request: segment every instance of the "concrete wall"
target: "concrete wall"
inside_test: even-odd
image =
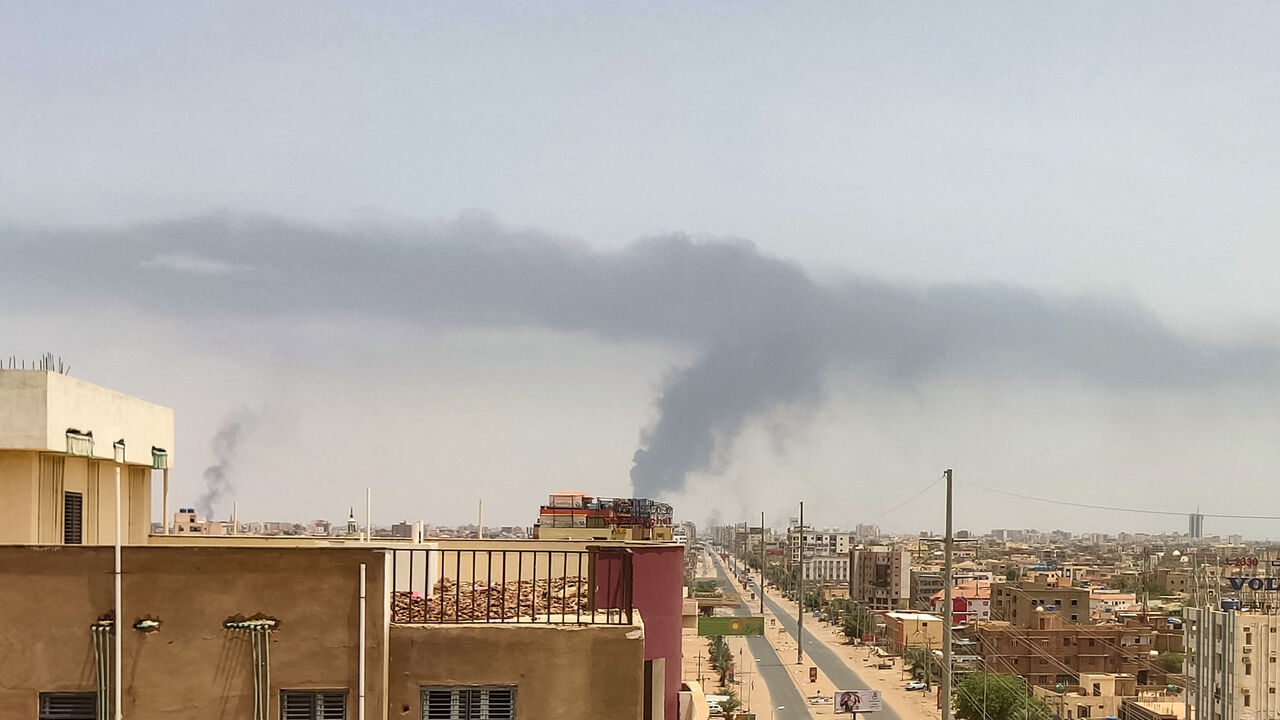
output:
[[[37,512],[38,452],[8,452],[0,451],[0,543],[10,544],[32,542],[36,536],[38,519]]]
[[[109,459],[114,458],[112,443],[121,438],[126,439],[126,463],[151,467],[152,463],[151,446],[157,446],[168,450],[171,467],[174,461],[173,412],[169,409],[58,373],[29,370],[2,370],[0,374],[0,449],[66,452],[66,429],[71,428],[94,433],[94,457]]]
[[[421,718],[420,688],[430,685],[516,685],[517,717],[565,720],[640,720],[643,685],[644,630],[638,626],[471,625],[395,625],[390,629],[390,718]]]
[[[349,702],[354,715],[357,675],[358,566],[366,563],[371,598],[367,606],[367,694],[369,706],[380,718],[383,699],[386,605],[384,586],[385,553],[369,549],[127,547],[124,548],[124,597],[123,671],[125,716],[133,720],[180,717],[217,719],[251,717],[253,677],[250,641],[243,631],[224,630],[222,623],[231,616],[263,614],[280,619],[280,628],[271,635],[272,718],[278,717],[280,689],[350,689]],[[94,691],[95,669],[89,626],[112,609],[112,548],[103,547],[8,547],[0,547],[0,629],[0,718],[35,718],[39,691]],[[163,622],[158,632],[146,634],[131,627],[142,616],[158,617]]]
[[[0,544],[58,544],[62,542],[63,492],[80,493],[83,501],[82,542],[88,545],[114,543],[115,525],[115,468],[121,468],[121,517],[124,530],[122,541],[126,544],[147,544],[150,527],[151,511],[150,467],[120,465],[110,461],[32,451],[0,450]],[[42,476],[50,460],[62,463],[61,484],[56,483],[52,475]]]

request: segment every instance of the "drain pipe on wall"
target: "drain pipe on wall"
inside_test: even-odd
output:
[[[114,618],[113,622],[114,646],[113,650],[114,658],[114,720],[122,720],[122,638],[123,634],[121,548],[121,476],[119,464],[115,468],[115,530],[114,553]]]
[[[358,660],[358,701],[357,716],[358,720],[366,720],[365,708],[366,704],[366,571],[366,563],[361,563],[359,567],[359,604],[358,621],[359,625],[358,634],[359,641]]]

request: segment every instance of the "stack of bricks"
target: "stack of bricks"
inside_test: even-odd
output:
[[[396,591],[392,599],[392,620],[399,623],[468,622],[500,621],[549,615],[575,616],[590,612],[590,587],[587,578],[576,576],[549,579],[488,583],[483,581],[458,583],[447,577],[436,583],[431,598],[424,598],[418,593]]]

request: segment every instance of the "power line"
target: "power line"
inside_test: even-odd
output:
[[[867,520],[863,521],[866,525],[879,520],[912,502],[930,490],[945,478],[945,474],[936,479],[916,493],[910,497],[887,510]]]
[[[1280,520],[1280,516],[1272,515],[1254,515],[1222,514],[1198,512],[1192,513],[1173,511],[1100,505],[1039,497],[1016,492],[991,488],[967,481],[959,481],[971,487],[989,492],[1038,502],[1097,510],[1143,514],[1185,517],[1189,515],[1199,515],[1212,518],[1259,520]]]

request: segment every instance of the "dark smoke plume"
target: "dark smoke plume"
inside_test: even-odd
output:
[[[750,243],[671,236],[639,241],[619,251],[601,252],[532,232],[508,232],[486,216],[475,214],[438,226],[326,230],[276,219],[222,214],[109,232],[0,230],[8,248],[0,279],[11,292],[72,304],[113,298],[136,310],[179,313],[183,317],[323,317],[341,314],[409,320],[425,327],[541,328],[590,332],[606,338],[672,343],[694,350],[697,360],[671,372],[656,402],[656,418],[642,432],[631,475],[636,493],[656,497],[680,490],[691,472],[714,472],[747,422],[780,408],[813,406],[822,400],[826,373],[834,368],[874,382],[905,386],[944,372],[988,379],[1072,380],[1107,388],[1171,388],[1242,382],[1274,384],[1278,352],[1269,346],[1222,346],[1177,336],[1142,308],[1105,298],[1052,296],[1001,285],[942,285],[914,288],[857,277],[819,283],[793,264],[760,253]],[[210,505],[226,491],[226,469],[240,435],[229,430],[224,458],[207,472]]]
[[[233,467],[241,442],[254,423],[255,415],[246,408],[242,407],[232,411],[224,421],[211,442],[211,447],[214,457],[214,463],[205,469],[202,476],[205,484],[205,490],[196,502],[199,510],[206,518],[213,518],[220,503],[229,495],[234,495],[234,485],[229,474]]]

